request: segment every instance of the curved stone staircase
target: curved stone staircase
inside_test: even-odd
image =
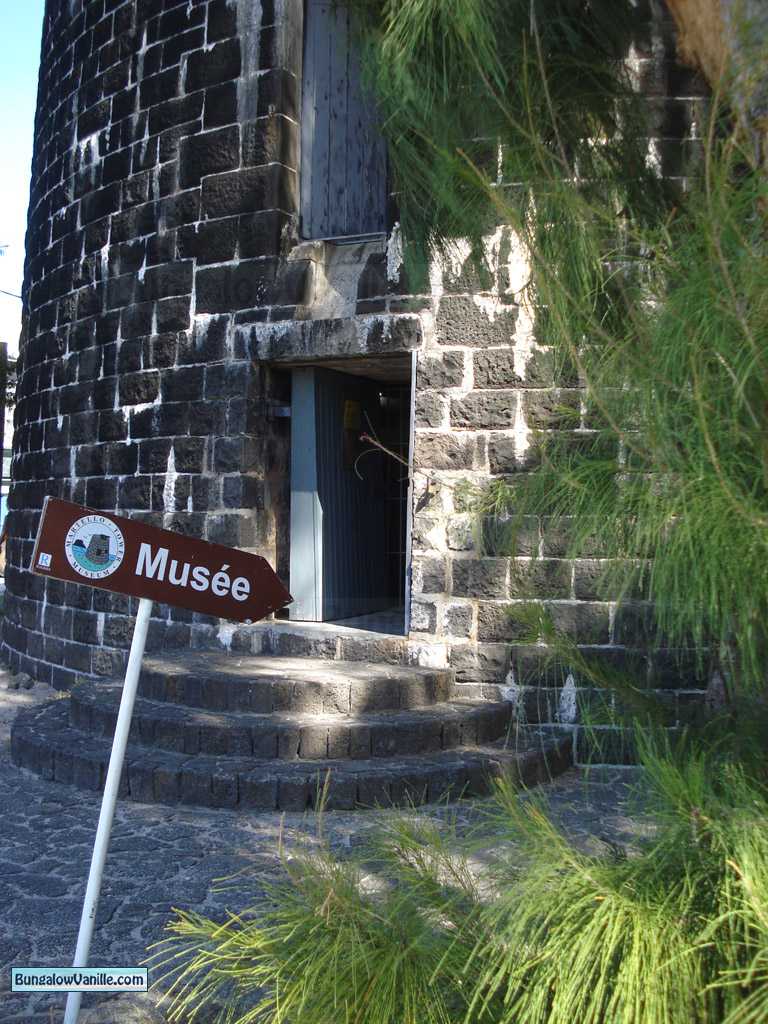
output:
[[[395,805],[486,793],[490,777],[506,769],[527,784],[553,776],[570,764],[570,739],[512,730],[510,703],[455,699],[450,670],[316,658],[200,652],[144,659],[121,786],[122,795],[138,801],[266,810],[300,811],[316,806],[324,788],[328,809]],[[19,714],[12,729],[11,745],[13,761],[46,777],[96,791],[103,788],[122,684],[87,681],[74,686],[71,696]]]

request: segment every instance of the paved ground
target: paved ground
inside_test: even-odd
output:
[[[144,959],[146,946],[160,937],[172,906],[190,907],[210,916],[222,915],[225,908],[240,909],[243,895],[252,906],[267,881],[280,875],[279,835],[289,850],[298,842],[313,842],[314,824],[310,817],[294,814],[252,814],[146,806],[126,802],[118,806],[90,963],[96,966],[136,966]],[[12,765],[9,754],[9,726],[18,708],[60,696],[42,685],[29,690],[8,690],[9,676],[0,670],[0,991],[0,1023],[51,1024],[62,1021],[63,996],[11,994],[9,966],[63,966],[71,962],[100,802],[100,797],[42,779]],[[627,774],[617,770],[587,781],[574,771],[549,787],[552,806],[564,827],[587,843],[595,834],[618,843],[631,843],[642,828],[628,810]],[[152,997],[108,1002],[96,995],[84,997],[81,1024],[158,1024],[165,1020]],[[376,822],[380,812],[332,812],[326,815],[325,832],[340,853],[353,847]],[[237,891],[222,889],[217,880],[246,868],[247,872]],[[478,803],[458,806],[460,829],[470,825]]]

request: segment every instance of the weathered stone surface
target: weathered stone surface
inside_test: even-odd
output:
[[[573,366],[559,365],[548,345],[546,317],[519,314],[527,278],[506,228],[494,235],[488,271],[478,271],[465,257],[436,270],[426,294],[411,295],[394,239],[340,246],[323,241],[298,242],[301,53],[291,5],[265,3],[257,28],[243,0],[95,2],[66,5],[45,23],[38,132],[34,157],[25,286],[26,312],[17,409],[3,646],[13,669],[67,689],[84,673],[106,678],[122,669],[132,626],[129,603],[108,603],[102,594],[33,577],[26,571],[41,504],[48,493],[230,545],[261,551],[286,575],[289,555],[288,421],[272,414],[290,403],[289,364],[350,361],[373,356],[381,373],[388,357],[400,376],[416,352],[413,549],[417,554],[411,615],[412,639],[272,631],[265,638],[239,628],[232,638],[232,653],[265,652],[402,665],[412,658],[436,665],[448,658],[482,688],[497,660],[495,639],[481,656],[474,640],[502,635],[498,604],[532,595],[562,602],[557,612],[577,638],[605,637],[604,618],[591,612],[599,595],[588,557],[600,558],[599,535],[576,568],[571,592],[566,567],[542,562],[524,579],[469,567],[471,559],[430,570],[452,555],[476,552],[491,560],[534,554],[561,560],[567,553],[567,531],[529,523],[515,536],[511,519],[475,521],[470,494],[493,476],[512,479],[536,468],[540,439],[522,431],[521,411],[533,432],[570,431],[579,445],[595,422],[594,411],[580,412],[583,395]],[[376,691],[337,680],[319,690],[304,676],[299,686],[225,686],[223,696],[198,688],[222,713],[286,711],[368,714],[397,699],[406,708],[424,680],[409,689],[379,678]],[[691,87],[691,81],[649,51],[650,31],[636,57],[638,81],[653,93],[663,173],[680,174],[689,144],[679,142],[699,113],[690,97],[665,105],[661,92]],[[184,620],[164,608],[151,623],[149,649],[220,645],[218,623]],[[189,728],[182,733],[192,749],[236,753],[248,748],[244,733]],[[134,768],[135,785],[180,793],[181,775],[143,762]],[[617,616],[610,649],[648,637],[645,616],[628,609]],[[318,296],[341,252],[349,253],[346,291],[330,311]],[[178,721],[141,720],[142,735],[179,745]],[[211,771],[208,799],[230,805],[238,793]],[[94,781],[92,764],[58,758],[58,771]],[[308,791],[299,779],[292,798],[301,803]],[[277,749],[278,735],[267,732],[262,745]],[[332,744],[346,750],[346,734],[339,730]],[[107,731],[107,713],[88,720]],[[393,781],[370,786],[392,795]],[[421,792],[436,787],[419,776]]]
[[[417,467],[424,468],[452,470],[472,469],[481,466],[485,455],[485,439],[481,437],[461,437],[447,433],[418,433],[416,437],[415,454],[415,463]]]
[[[451,425],[456,428],[484,429],[505,427],[511,429],[514,425],[517,412],[518,394],[513,391],[484,392],[474,391],[463,398],[452,400],[450,413]]]
[[[417,385],[419,389],[462,387],[464,381],[465,373],[465,353],[461,351],[446,351],[438,354],[430,353],[420,353],[417,365]]]
[[[476,351],[473,355],[474,383],[475,387],[480,389],[489,388],[512,388],[520,385],[522,381],[515,368],[515,355],[514,350],[494,349],[489,351]]]
[[[451,562],[452,594],[459,597],[483,599],[483,598],[500,599],[509,597],[510,562],[505,558],[485,558],[481,559],[465,558],[454,558]]]
[[[517,308],[499,306],[497,315],[490,319],[481,302],[477,302],[470,296],[460,296],[448,295],[442,297],[436,323],[436,337],[441,344],[487,348],[512,345],[517,319]]]

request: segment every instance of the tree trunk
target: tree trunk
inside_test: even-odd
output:
[[[666,0],[678,28],[678,54],[682,60],[701,70],[713,89],[724,88],[737,114],[754,140],[756,159],[765,162],[768,127],[768,4],[763,0]]]

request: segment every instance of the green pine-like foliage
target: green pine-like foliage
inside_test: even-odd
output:
[[[537,310],[536,341],[553,349],[560,378],[581,382],[587,402],[586,416],[563,407],[560,429],[532,437],[538,469],[523,479],[499,481],[479,498],[479,515],[514,522],[535,515],[570,529],[570,556],[585,555],[599,534],[606,598],[639,593],[653,602],[651,645],[695,650],[721,666],[731,690],[765,691],[768,611],[768,334],[765,167],[756,156],[753,133],[728,107],[727,78],[699,129],[704,157],[688,168],[685,184],[664,181],[653,158],[649,103],[633,91],[622,56],[644,36],[635,4],[544,0],[358,0],[369,80],[377,95],[401,209],[407,262],[415,281],[428,259],[449,250],[457,238],[469,239],[480,273],[486,256],[482,240],[496,224],[512,225],[530,259],[531,281],[526,298]],[[515,554],[513,529],[508,547],[493,552]]]
[[[170,991],[168,1021],[214,1024],[521,1024],[762,1024],[768,1012],[768,805],[764,759],[765,721],[752,737],[728,748],[708,737],[683,737],[673,746],[665,733],[649,730],[638,735],[643,781],[636,800],[648,834],[629,850],[599,843],[588,848],[553,824],[543,792],[523,800],[510,783],[501,780],[491,801],[478,810],[475,830],[460,834],[451,815],[425,819],[414,812],[394,815],[347,859],[339,860],[324,842],[286,861],[285,879],[271,887],[263,904],[218,922],[179,910],[150,958],[155,983]],[[240,879],[232,900],[248,880]]]

